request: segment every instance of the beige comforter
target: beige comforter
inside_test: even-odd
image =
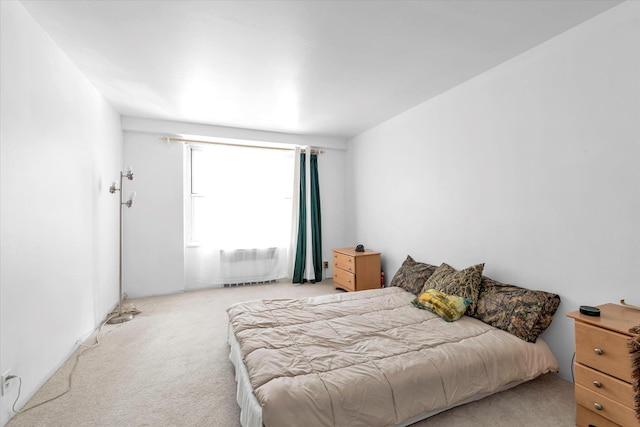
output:
[[[540,339],[534,345],[468,316],[450,324],[431,313],[411,306],[413,295],[399,288],[385,289],[330,295],[305,299],[260,300],[236,304],[227,309],[230,323],[238,341],[256,398],[262,407],[263,424],[268,427],[301,426],[385,426],[396,425],[425,413],[449,407],[478,395],[497,391],[510,383],[533,379],[541,374],[558,369],[557,362],[545,343]]]

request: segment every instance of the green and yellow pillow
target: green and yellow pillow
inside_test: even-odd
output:
[[[434,289],[428,289],[411,302],[415,307],[428,310],[436,314],[445,320],[451,322],[460,319],[472,302],[470,299],[453,295],[449,295],[441,291]]]
[[[454,295],[472,300],[471,301],[468,311],[469,315],[475,315],[475,304],[478,298],[484,264],[479,264],[471,266],[463,270],[458,271],[446,263],[442,263],[425,282],[422,293],[429,289],[435,289],[443,292],[449,295]]]

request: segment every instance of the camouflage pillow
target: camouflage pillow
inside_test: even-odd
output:
[[[449,322],[456,321],[462,317],[471,302],[471,300],[456,296],[446,294],[446,293],[433,289],[429,289],[423,293],[417,298],[412,301],[412,303],[415,307],[428,310],[434,313]]]
[[[475,313],[476,302],[478,297],[484,264],[478,264],[459,271],[443,262],[430,277],[426,282],[423,288],[423,292],[429,289],[435,289],[450,295],[454,295],[471,300],[472,302],[468,310],[468,314]]]
[[[393,286],[400,287],[417,296],[421,291],[426,281],[433,273],[438,268],[435,266],[415,261],[411,256],[407,256],[406,260],[403,263],[392,279],[389,286]]]
[[[483,276],[482,279],[481,288],[474,315],[478,319],[490,325],[508,332],[528,342],[535,342],[538,336],[548,328],[560,303],[560,297],[556,294],[540,291],[531,290],[498,282]]]

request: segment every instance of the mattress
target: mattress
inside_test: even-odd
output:
[[[230,330],[231,359],[236,367],[242,426],[298,426],[302,423],[306,426],[391,426],[407,425],[429,415],[485,396],[558,369],[557,361],[543,340],[529,343],[468,316],[450,324],[430,312],[411,306],[413,295],[399,288],[387,288],[301,299],[258,300],[232,305],[228,310]]]

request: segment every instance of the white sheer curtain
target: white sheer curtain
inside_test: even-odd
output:
[[[294,174],[294,150],[285,150],[225,145],[190,146],[189,183],[189,196],[186,202],[187,240],[185,251],[185,281],[187,289],[273,281],[288,276],[291,238],[291,224],[293,189],[291,184]]]
[[[296,252],[298,227],[299,221],[300,186],[301,163],[300,161],[301,147],[296,147],[294,153],[294,168],[292,192],[291,221],[288,264],[287,277],[292,277],[294,268]]]

